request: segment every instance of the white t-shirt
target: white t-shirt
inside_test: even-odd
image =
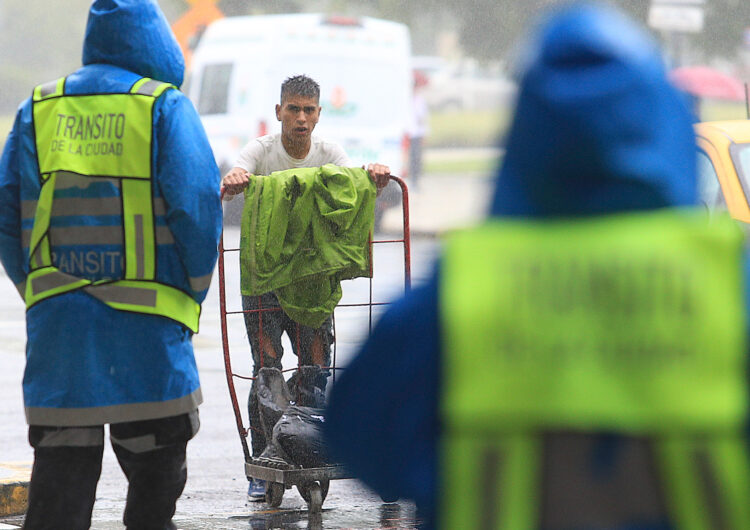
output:
[[[318,167],[330,163],[340,166],[347,167],[351,166],[351,161],[343,149],[339,144],[322,140],[313,135],[311,139],[311,147],[305,159],[297,159],[290,156],[284,148],[281,139],[281,133],[277,133],[260,137],[250,141],[242,149],[234,166],[239,167],[255,175],[267,175],[273,172],[295,168],[312,167]]]

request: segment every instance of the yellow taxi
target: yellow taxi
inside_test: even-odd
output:
[[[727,121],[701,122],[694,125],[697,147],[697,163],[699,182],[699,191],[701,200],[711,211],[720,210],[727,210],[734,219],[750,224],[750,206],[747,201],[750,194],[750,120],[729,120]]]

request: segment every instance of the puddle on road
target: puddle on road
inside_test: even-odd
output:
[[[318,514],[309,513],[307,509],[272,509],[255,511],[247,515],[229,517],[235,521],[247,521],[249,529],[256,530],[285,529],[298,529],[321,530],[328,528],[341,528],[343,523],[346,528],[358,529],[356,528],[368,529],[373,528],[374,521],[370,514],[363,513],[358,515],[356,509],[346,515],[342,509],[324,509]],[[377,526],[378,530],[404,530],[417,528],[418,524],[412,509],[406,509],[396,503],[391,504],[384,504],[379,507],[379,521]]]

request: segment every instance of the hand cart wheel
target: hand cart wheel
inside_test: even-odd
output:
[[[329,489],[330,481],[328,480],[319,480],[296,485],[297,490],[308,505],[309,511],[312,513],[316,513],[320,512],[322,508],[322,504],[326,497]]]
[[[282,501],[285,489],[284,484],[270,481],[266,483],[266,502],[269,506],[274,507],[279,507]]]

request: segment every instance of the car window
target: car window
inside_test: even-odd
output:
[[[726,209],[726,204],[720,186],[717,173],[709,156],[703,151],[699,149],[697,153],[698,191],[699,195],[699,199],[709,210]]]
[[[742,144],[733,144],[730,148],[730,155],[734,164],[743,189],[747,196],[747,192],[750,188],[750,144],[746,143]]]
[[[207,64],[204,68],[201,77],[200,90],[197,108],[200,115],[221,114],[227,113],[228,107],[230,80],[233,66],[232,63],[221,63],[219,64]]]

